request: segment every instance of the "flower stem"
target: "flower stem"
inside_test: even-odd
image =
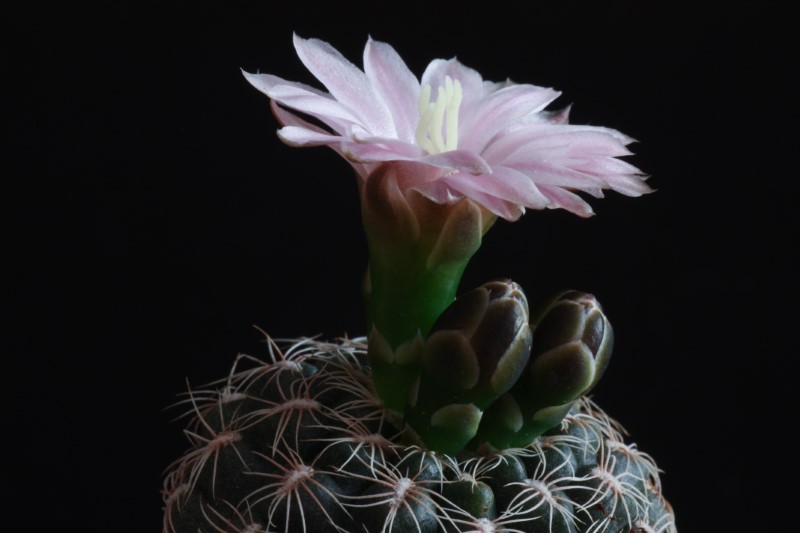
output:
[[[481,245],[482,236],[495,219],[471,200],[465,199],[449,204],[438,204],[412,191],[406,193],[399,187],[397,174],[390,165],[373,173],[364,183],[361,191],[363,220],[370,253],[370,264],[364,288],[369,322],[370,339],[368,352],[377,394],[388,408],[403,412],[408,389],[420,374],[421,356],[421,342],[443,310],[455,299],[460,280],[469,260]]]
[[[389,256],[373,257],[370,264],[367,300],[368,315],[372,325],[377,327],[390,345],[395,347],[412,338],[418,333],[424,337],[440,314],[455,298],[459,283],[468,260],[436,265],[431,268],[427,268],[422,254],[412,252],[405,256],[393,257]]]
[[[422,342],[438,316],[455,298],[459,282],[468,260],[427,269],[416,253],[392,262],[385,256],[371,262],[369,272],[369,292],[365,294],[371,329],[369,348],[370,363],[377,393],[387,407],[402,413],[405,406],[408,391],[421,372]]]

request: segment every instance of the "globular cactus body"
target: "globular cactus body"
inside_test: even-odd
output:
[[[167,469],[164,486],[164,533],[364,532],[369,533],[507,532],[590,533],[606,531],[636,533],[676,531],[670,507],[661,495],[658,471],[652,459],[624,441],[620,427],[584,397],[575,401],[561,423],[526,446],[499,450],[487,446],[452,454],[432,452],[412,444],[403,444],[403,424],[382,407],[373,390],[364,340],[360,339],[329,343],[301,340],[282,350],[270,342],[270,361],[264,362],[248,356],[239,356],[228,378],[202,390],[191,391],[181,404],[189,408],[185,432],[191,445],[186,454]]]

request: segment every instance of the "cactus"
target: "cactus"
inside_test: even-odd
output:
[[[330,343],[308,340],[269,342],[268,361],[240,355],[227,378],[186,396],[181,405],[187,406],[189,450],[166,470],[164,485],[164,533],[360,532],[365,533],[526,533],[675,532],[673,512],[661,493],[658,468],[650,457],[624,441],[622,428],[586,398],[608,365],[613,343],[613,329],[594,296],[574,291],[563,292],[531,317],[523,289],[511,280],[492,281],[456,297],[462,273],[496,219],[516,220],[526,209],[563,208],[584,217],[593,212],[574,190],[597,196],[609,188],[634,197],[650,191],[638,169],[620,160],[632,139],[613,129],[567,125],[567,111],[543,111],[558,93],[537,86],[487,82],[455,60],[434,60],[418,82],[390,46],[370,40],[365,50],[365,71],[359,70],[325,42],[294,38],[301,61],[331,90],[329,94],[267,74],[245,74],[249,82],[270,97],[283,140],[292,145],[329,145],[349,161],[356,171],[370,259],[364,284],[369,337]]]
[[[501,449],[486,447],[449,454],[433,452],[417,444],[403,443],[403,430],[373,392],[364,338],[328,343],[304,339],[281,348],[271,341],[268,362],[240,354],[227,378],[201,390],[191,390],[179,404],[187,408],[186,434],[191,448],[168,468],[164,484],[164,533],[367,532],[423,533],[446,532],[675,532],[672,510],[661,494],[658,469],[650,457],[624,441],[622,428],[584,396],[574,401],[564,419],[526,446]]]

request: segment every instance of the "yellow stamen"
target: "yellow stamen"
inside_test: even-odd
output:
[[[459,81],[446,76],[444,86],[437,87],[437,97],[435,101],[431,101],[432,89],[430,85],[423,86],[420,96],[419,105],[420,118],[415,135],[418,145],[430,154],[436,154],[457,149],[458,142],[458,115],[462,99],[462,88]]]

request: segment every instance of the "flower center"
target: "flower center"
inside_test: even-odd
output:
[[[444,86],[438,86],[436,101],[431,101],[432,87],[428,84],[423,86],[420,94],[419,107],[420,118],[415,135],[418,145],[430,154],[436,154],[456,149],[458,142],[458,114],[462,99],[462,88],[459,81],[446,76]]]

